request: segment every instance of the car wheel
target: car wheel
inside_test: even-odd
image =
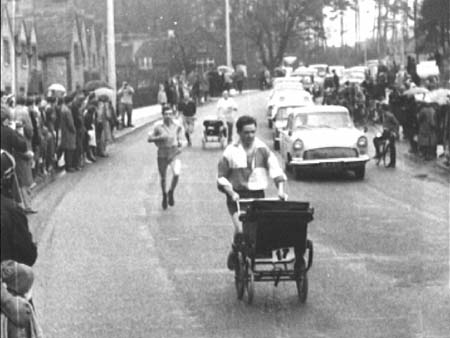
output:
[[[362,166],[355,168],[354,172],[355,174],[356,179],[360,180],[364,179],[365,173],[365,165],[362,165]]]

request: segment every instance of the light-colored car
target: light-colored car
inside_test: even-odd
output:
[[[303,86],[300,79],[296,77],[281,77],[279,78],[275,78],[273,81],[273,90],[282,89],[303,89]]]
[[[267,105],[267,117],[269,128],[272,128],[273,120],[275,114],[278,106],[283,105],[307,105],[314,104],[313,99],[310,93],[302,89],[302,88],[284,88],[271,91]]]
[[[294,170],[296,175],[300,176],[305,169],[323,169],[331,171],[344,170],[350,170],[354,172],[357,179],[364,179],[366,162],[370,159],[368,153],[368,140],[364,133],[355,127],[348,111],[345,107],[329,105],[315,105],[297,108],[289,114],[286,127],[280,131],[280,152],[287,171]]]
[[[326,64],[311,64],[313,65],[309,65],[309,68],[317,71],[317,75],[314,78],[314,82],[322,86],[327,73],[328,65]]]
[[[345,83],[345,82],[361,84],[366,78],[366,76],[367,68],[362,66],[359,66],[350,68],[344,70],[344,74],[342,78],[341,83]]]
[[[280,133],[287,125],[288,117],[291,113],[295,113],[297,109],[305,105],[291,105],[288,103],[284,104],[280,104],[279,106],[275,107],[276,111],[273,118],[273,146],[275,150],[279,150],[280,146]],[[309,103],[308,101],[308,105],[312,105]]]

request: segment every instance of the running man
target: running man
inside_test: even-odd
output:
[[[234,270],[236,255],[236,245],[240,240],[243,230],[241,221],[239,219],[236,202],[241,198],[264,198],[265,194],[264,191],[268,185],[269,177],[273,179],[278,189],[278,194],[281,199],[285,200],[287,197],[284,191],[284,184],[287,178],[280,166],[277,159],[271,150],[260,140],[255,136],[257,125],[256,121],[252,116],[243,115],[237,121],[236,126],[239,140],[226,148],[218,165],[218,178],[217,182],[219,190],[226,194],[226,203],[234,225],[234,238],[232,246],[232,250],[229,255],[227,265],[230,270]]]
[[[170,107],[166,106],[162,110],[163,119],[163,123],[158,125],[154,128],[153,132],[149,133],[147,141],[150,143],[155,143],[158,148],[157,157],[158,168],[161,180],[161,186],[163,198],[162,201],[162,209],[167,209],[168,205],[172,206],[175,204],[174,197],[174,191],[178,182],[181,169],[181,163],[178,156],[181,152],[181,148],[184,142],[183,137],[183,128],[174,121],[174,112]],[[167,192],[166,190],[166,182],[167,170],[169,167],[172,171],[172,180],[170,188]]]

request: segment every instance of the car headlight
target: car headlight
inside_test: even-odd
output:
[[[301,151],[304,147],[304,146],[303,142],[299,139],[298,139],[293,143],[293,147],[294,151]]]
[[[364,148],[368,146],[368,142],[366,137],[365,136],[361,136],[358,140],[357,142],[357,146],[360,148]]]

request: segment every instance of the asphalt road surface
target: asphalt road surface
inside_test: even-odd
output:
[[[309,237],[315,245],[314,263],[309,273],[309,292],[306,304],[299,304],[294,282],[281,283],[275,288],[272,283],[256,283],[254,305],[247,305],[236,298],[233,273],[226,269],[226,259],[232,236],[232,228],[223,196],[216,188],[216,171],[221,148],[212,144],[204,151],[201,146],[201,121],[206,115],[215,114],[215,104],[200,107],[192,148],[187,148],[182,155],[182,174],[175,198],[176,206],[162,211],[155,145],[145,142],[150,126],[139,130],[110,147],[110,156],[78,173],[65,175],[41,191],[33,202],[40,212],[30,217],[32,230],[39,243],[39,257],[35,269],[34,300],[46,337],[56,338],[173,337],[246,337],[373,338],[450,337],[449,240],[449,179],[402,161],[401,155],[396,170],[376,167],[373,162],[368,162],[365,181],[357,181],[349,174],[311,176],[299,181],[289,177],[288,190],[290,200],[309,201],[315,209],[314,219],[309,226]],[[258,135],[271,145],[271,134],[265,119],[266,91],[236,98],[241,113],[246,112],[259,118]],[[267,196],[276,193],[272,186]]]

